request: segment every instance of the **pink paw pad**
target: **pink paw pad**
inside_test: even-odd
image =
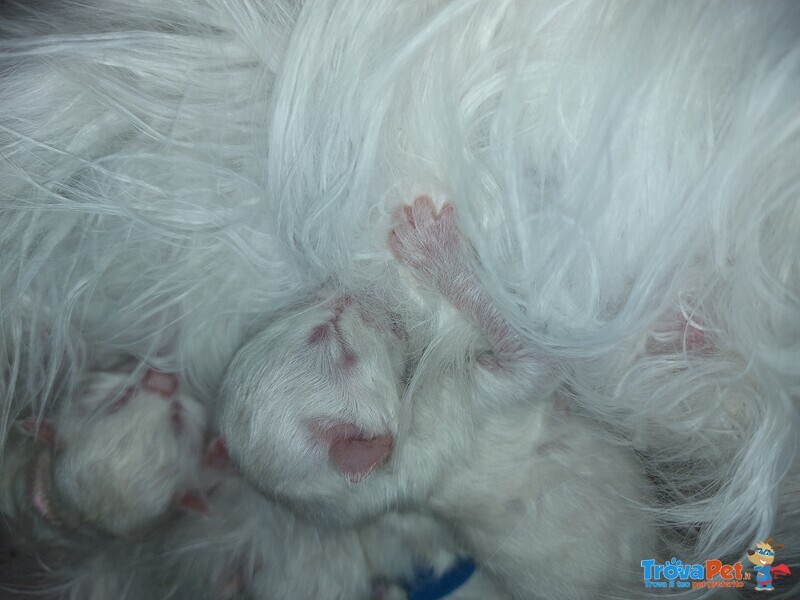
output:
[[[392,228],[389,234],[389,247],[397,259],[415,269],[421,269],[432,263],[440,261],[455,250],[459,237],[453,221],[453,206],[446,202],[438,213],[431,199],[425,195],[415,199],[411,205],[403,205],[395,210],[392,217]]]
[[[171,398],[177,390],[178,386],[178,379],[176,374],[158,371],[150,368],[146,370],[141,381],[141,387],[146,391],[160,395],[166,398]]]

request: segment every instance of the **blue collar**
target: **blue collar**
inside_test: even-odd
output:
[[[469,580],[475,570],[475,565],[469,559],[462,559],[442,575],[438,576],[428,569],[415,569],[415,579],[411,582],[404,585],[408,595],[408,600],[438,600],[444,598]]]

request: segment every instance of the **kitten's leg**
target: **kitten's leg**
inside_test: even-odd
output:
[[[487,337],[498,367],[517,362],[530,354],[524,343],[500,313],[494,301],[486,292],[465,258],[465,244],[454,217],[453,207],[446,203],[438,213],[428,196],[419,196],[409,205],[403,205],[394,212],[392,223],[393,227],[389,234],[389,245],[396,258],[413,271],[419,280],[442,294],[451,304],[466,315]]]

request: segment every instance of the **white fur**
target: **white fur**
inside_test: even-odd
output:
[[[796,459],[800,386],[800,215],[797,206],[800,155],[798,9],[794,2],[676,3],[560,0],[527,2],[340,0],[309,2],[97,0],[48,8],[22,4],[3,16],[0,49],[0,290],[2,437],[21,413],[45,414],[97,365],[128,353],[168,370],[181,370],[201,401],[211,404],[223,373],[252,322],[299,302],[330,279],[349,289],[389,289],[385,235],[390,208],[424,191],[452,199],[481,264],[480,276],[508,321],[546,351],[578,407],[611,428],[640,454],[658,488],[652,508],[673,553],[684,561],[741,557],[753,543],[781,531],[785,559],[800,548],[800,535],[790,519],[799,509],[785,472]],[[714,349],[707,353],[642,351],[667,314],[703,323]]]
[[[431,518],[411,513],[389,513],[371,523],[355,529],[328,529],[320,527],[267,500],[234,472],[214,472],[205,470],[206,483],[213,483],[208,492],[209,514],[201,516],[187,513],[163,526],[156,534],[135,544],[105,545],[99,553],[96,548],[74,573],[63,574],[65,598],[103,600],[111,593],[130,600],[156,597],[174,600],[201,598],[224,600],[236,597],[271,598],[290,598],[300,600],[351,600],[377,598],[372,593],[382,587],[385,600],[406,597],[402,589],[391,582],[412,577],[413,567],[428,567],[440,574],[454,563],[456,544],[445,528]]]
[[[331,529],[320,527],[267,500],[237,476],[228,476],[210,493],[211,515],[197,523],[189,515],[172,532],[171,544],[175,549],[169,558],[171,575],[180,598],[198,597],[204,588],[216,590],[215,597],[226,597],[220,593],[232,572],[241,575],[241,588],[256,598],[281,598],[347,600],[372,598],[373,583],[383,581],[390,582],[402,577],[411,577],[413,566],[429,566],[441,572],[454,561],[454,542],[439,524],[421,515],[390,513],[374,522],[356,529]]]
[[[131,383],[128,374],[92,373],[85,394],[57,420],[57,434],[64,450],[56,454],[53,475],[54,486],[61,498],[85,519],[115,534],[130,534],[149,525],[170,510],[176,509],[182,494],[198,488],[198,474],[207,426],[205,412],[194,398],[184,393],[178,393],[168,399],[150,391],[139,389],[133,392],[125,405],[109,414],[109,402],[124,389],[119,386]],[[176,432],[172,427],[173,407],[179,405],[180,431]]]
[[[477,321],[486,314],[485,327],[471,327],[460,314],[443,315],[406,388],[399,369],[376,360],[404,348],[384,323],[371,323],[373,298],[357,296],[335,316],[336,328],[322,341],[311,339],[321,324],[331,321],[330,311],[303,309],[279,318],[235,355],[220,391],[220,425],[234,459],[254,486],[321,524],[356,524],[394,508],[429,513],[448,525],[497,588],[497,598],[550,598],[554,584],[562,598],[593,598],[607,591],[632,593],[642,556],[655,556],[657,544],[643,507],[649,501],[640,468],[632,457],[602,438],[589,421],[556,409],[557,376],[549,372],[534,349],[510,347],[518,339],[499,318],[461,256],[456,222],[442,213],[437,222],[423,212],[413,203],[417,228],[404,231],[393,248],[419,277]],[[392,458],[358,483],[352,484],[329,458],[326,445],[308,426],[308,422],[344,420],[370,435],[381,435],[388,427],[398,439]],[[483,366],[487,341],[496,366]],[[410,420],[401,423],[403,393]],[[604,549],[614,547],[615,560],[610,563]],[[349,365],[341,358],[345,350],[353,355]],[[376,423],[375,412],[392,422]]]
[[[205,411],[191,396],[180,394],[168,399],[138,386],[138,382],[128,372],[91,372],[78,398],[65,401],[55,419],[45,426],[55,431],[56,441],[39,440],[37,444],[25,439],[17,439],[9,454],[10,463],[4,478],[4,512],[12,518],[35,517],[36,529],[53,529],[62,534],[101,532],[121,536],[136,535],[176,508],[183,493],[199,489],[199,475],[206,424]],[[181,432],[177,433],[172,429],[173,403],[180,403]],[[125,404],[115,405],[122,398]]]

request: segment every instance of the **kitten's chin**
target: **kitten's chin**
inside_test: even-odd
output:
[[[373,520],[383,512],[377,509],[367,510],[362,507],[348,507],[343,505],[335,508],[326,503],[325,504],[306,501],[300,502],[295,501],[284,505],[301,518],[310,522],[327,528],[342,529],[348,529],[362,525]]]
[[[304,520],[324,527],[345,529],[361,525],[372,520],[385,512],[387,507],[369,500],[376,500],[375,496],[369,495],[346,493],[351,490],[344,489],[345,493],[335,494],[328,491],[324,492],[318,489],[313,492],[300,495],[296,493],[288,495],[254,485],[265,497],[276,502]],[[345,482],[347,486],[356,486],[361,485]]]

